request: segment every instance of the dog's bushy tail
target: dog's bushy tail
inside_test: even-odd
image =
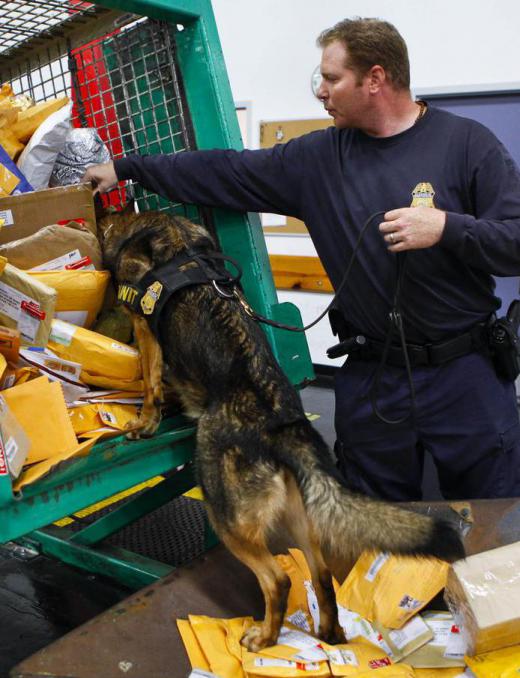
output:
[[[310,449],[299,453],[294,453],[289,457],[284,455],[284,465],[289,467],[299,488],[307,514],[321,543],[329,552],[345,558],[357,557],[363,550],[383,551],[402,555],[432,556],[451,562],[466,556],[459,532],[451,523],[401,508],[397,505],[375,500],[352,493],[341,484],[341,479],[332,466],[328,468]]]

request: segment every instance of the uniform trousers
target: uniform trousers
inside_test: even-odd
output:
[[[335,423],[337,438],[335,449],[339,467],[350,489],[356,492],[393,501],[422,500],[422,481],[425,450],[431,454],[438,472],[440,488],[444,499],[464,499],[520,496],[520,424],[514,383],[498,378],[488,356],[474,352],[438,366],[412,367],[412,374],[415,391],[415,406],[413,414],[400,424],[383,423],[374,413],[370,397],[378,362],[347,359],[335,377]],[[411,415],[412,404],[406,369],[386,365],[376,396],[378,409],[385,418],[395,420]]]

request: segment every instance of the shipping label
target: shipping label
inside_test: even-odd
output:
[[[0,282],[0,313],[4,314],[16,322],[18,328],[23,338],[30,341],[34,341],[40,325],[40,318],[36,317],[22,309],[22,304],[29,308],[39,309],[39,303],[35,300],[12,287],[4,283]]]
[[[0,227],[10,226],[14,225],[14,221],[12,211],[9,209],[5,210],[0,210]]]
[[[52,323],[51,331],[50,336],[50,340],[65,346],[69,346],[75,333],[77,328],[73,325],[70,325],[65,322],[63,322],[58,319],[54,319]]]
[[[81,255],[79,249],[75,249],[61,256],[51,260],[32,268],[31,271],[44,271],[57,270],[64,269],[68,265],[78,261],[81,259]]]

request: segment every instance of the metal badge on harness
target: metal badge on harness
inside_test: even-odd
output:
[[[150,285],[147,289],[140,302],[140,306],[144,315],[151,315],[155,308],[155,306],[159,299],[164,286],[158,281],[157,281]]]

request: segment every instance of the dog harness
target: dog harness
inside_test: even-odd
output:
[[[210,251],[197,248],[188,248],[186,251],[174,257],[165,264],[149,272],[137,283],[123,282],[119,284],[117,296],[119,302],[127,306],[147,319],[153,332],[158,336],[158,327],[161,314],[164,307],[173,294],[186,287],[201,284],[212,284],[215,290],[219,296],[230,298],[236,296],[235,288],[242,274],[239,264],[233,259],[217,251]],[[236,273],[231,273],[223,266],[226,261],[230,262],[236,268]],[[180,270],[183,266],[190,263],[196,264]]]

